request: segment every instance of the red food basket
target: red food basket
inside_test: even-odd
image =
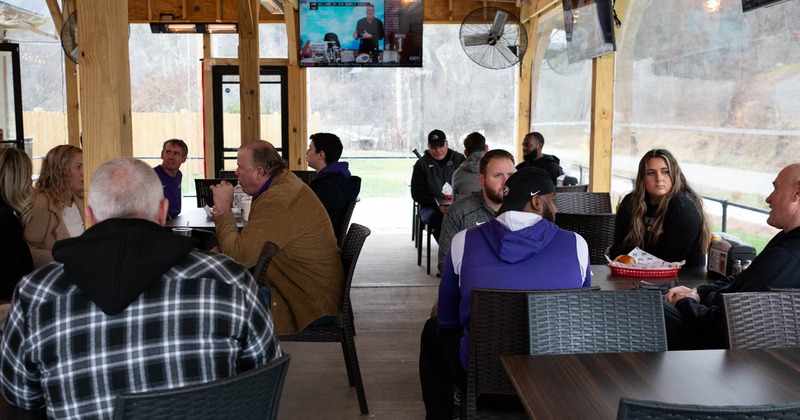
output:
[[[622,267],[609,264],[612,274],[624,276],[634,277],[657,278],[663,278],[676,276],[681,267],[659,268],[644,268]]]

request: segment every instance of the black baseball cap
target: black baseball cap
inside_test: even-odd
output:
[[[428,145],[436,147],[441,147],[445,144],[446,136],[444,132],[437,129],[433,129],[428,135]]]
[[[509,177],[506,182],[504,188],[504,196],[503,203],[497,213],[498,215],[506,211],[522,211],[532,196],[549,194],[555,192],[555,187],[548,173],[543,169],[536,167],[524,167]]]

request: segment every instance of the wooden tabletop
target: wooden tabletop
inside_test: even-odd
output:
[[[530,418],[575,418],[615,419],[620,397],[684,404],[719,405],[754,405],[791,402],[800,400],[800,349],[760,349],[756,350],[709,350],[636,353],[524,356],[502,356],[501,360]]]

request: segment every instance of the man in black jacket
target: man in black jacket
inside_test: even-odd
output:
[[[444,132],[436,129],[428,134],[428,148],[414,165],[411,182],[411,196],[419,205],[419,214],[423,222],[427,224],[438,244],[443,218],[447,206],[440,204],[445,200],[444,185],[448,184],[452,196],[452,178],[454,171],[467,159],[464,155],[448,148],[448,143]]]
[[[317,133],[310,136],[309,148],[306,154],[308,165],[318,172],[315,178],[309,185],[325,207],[332,223],[335,235],[339,241],[348,205],[356,200],[360,192],[361,178],[357,176],[352,176],[347,162],[339,162],[343,149],[342,143],[336,135],[329,133]]]
[[[543,169],[548,172],[554,185],[559,185],[557,181],[558,177],[564,174],[563,170],[560,165],[560,160],[556,156],[543,154],[542,149],[545,143],[543,135],[538,132],[532,132],[525,135],[522,142],[523,160],[516,168],[518,170],[528,166],[538,167]]]
[[[800,162],[788,166],[781,171],[773,183],[774,191],[765,199],[770,207],[770,213],[766,223],[781,230],[770,241],[747,269],[739,274],[730,276],[713,283],[700,286],[695,289],[680,286],[670,289],[665,296],[665,314],[669,346],[669,350],[716,348],[726,348],[726,329],[721,294],[726,293],[766,291],[770,288],[800,288],[800,214]]]

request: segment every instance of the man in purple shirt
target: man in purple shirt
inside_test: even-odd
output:
[[[161,154],[162,164],[153,168],[160,179],[164,189],[164,196],[169,201],[168,218],[170,220],[175,218],[181,213],[181,204],[182,196],[181,192],[182,174],[179,168],[186,161],[188,153],[188,148],[185,142],[179,139],[170,139],[164,142]]]
[[[508,177],[504,189],[504,199],[496,218],[476,227],[461,231],[453,237],[447,257],[440,285],[437,316],[429,319],[422,332],[419,368],[424,401],[428,420],[450,418],[453,408],[452,391],[455,384],[463,392],[466,383],[471,293],[473,288],[487,288],[517,290],[542,290],[591,287],[591,277],[588,247],[586,241],[576,233],[560,229],[553,223],[557,209],[553,201],[555,187],[548,173],[539,168],[526,167]]]

